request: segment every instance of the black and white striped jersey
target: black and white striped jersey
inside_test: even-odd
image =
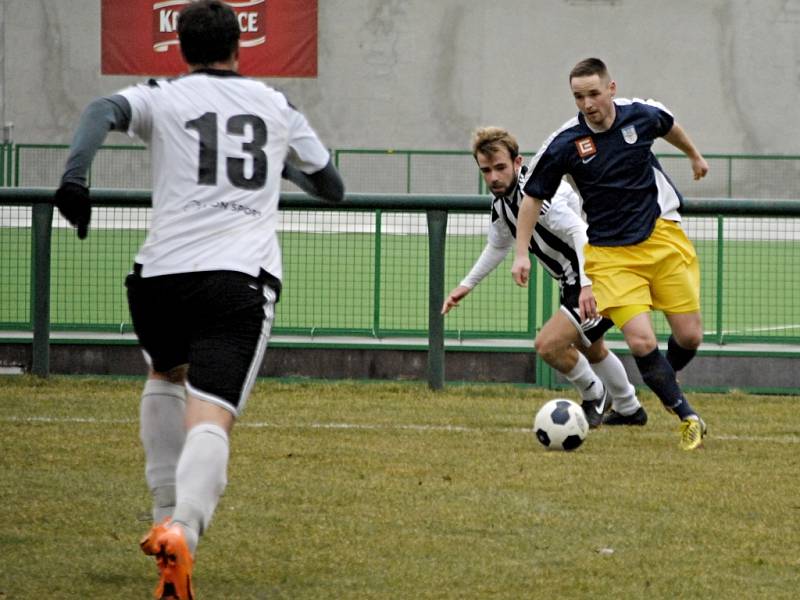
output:
[[[529,244],[529,250],[552,277],[556,279],[561,287],[577,284],[581,286],[592,284],[583,271],[583,247],[586,242],[586,225],[580,214],[580,199],[567,183],[562,182],[555,196],[543,203],[539,218]],[[520,185],[514,185],[512,194],[505,196],[493,196],[491,207],[491,222],[488,232],[486,248],[461,285],[472,288],[502,262],[515,243],[518,212],[522,196]]]

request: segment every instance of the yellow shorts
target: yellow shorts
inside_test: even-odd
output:
[[[659,218],[650,237],[639,244],[624,246],[585,246],[585,270],[591,281],[599,312],[612,319],[619,328],[635,315],[653,309],[668,313],[688,313],[700,311],[700,277],[698,259],[692,243],[688,240],[679,223]]]

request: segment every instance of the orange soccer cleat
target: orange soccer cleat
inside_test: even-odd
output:
[[[193,567],[193,559],[186,542],[182,527],[176,524],[168,524],[168,519],[161,523],[154,525],[145,537],[140,541],[140,546],[143,552],[148,555],[154,555],[160,572],[160,579],[153,595],[160,600],[193,600],[194,596],[192,587],[191,578]]]

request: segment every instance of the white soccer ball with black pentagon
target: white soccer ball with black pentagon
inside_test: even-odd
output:
[[[569,451],[574,450],[582,444],[588,433],[589,427],[584,413],[580,405],[568,399],[558,398],[549,401],[540,408],[535,417],[533,430],[539,442],[548,449]]]

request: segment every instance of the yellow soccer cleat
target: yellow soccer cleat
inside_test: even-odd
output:
[[[682,420],[680,428],[681,436],[680,445],[681,449],[688,451],[703,447],[703,439],[707,432],[707,427],[704,421],[699,417],[695,415]]]

